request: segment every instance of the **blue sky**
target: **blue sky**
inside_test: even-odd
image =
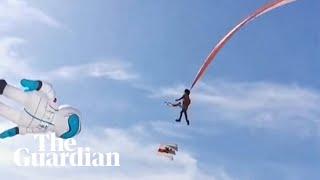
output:
[[[56,89],[60,102],[75,105],[83,114],[83,133],[76,139],[82,143],[108,151],[120,151],[123,158],[121,168],[84,170],[73,168],[62,178],[85,177],[124,179],[262,179],[319,179],[320,155],[320,143],[318,139],[320,135],[320,98],[319,63],[320,33],[319,12],[320,2],[315,0],[301,0],[271,12],[259,18],[237,34],[219,54],[203,80],[191,95],[193,102],[190,111],[191,126],[187,127],[183,121],[180,125],[173,122],[180,110],[166,107],[163,102],[180,96],[185,87],[189,87],[203,60],[215,45],[237,22],[268,1],[264,0],[246,1],[225,0],[177,1],[132,1],[128,0],[86,1],[35,1],[9,0],[0,2],[0,58],[1,76],[13,84],[17,84],[19,79],[27,77],[49,80]],[[177,156],[177,160],[169,164],[161,159],[153,159],[154,149],[160,142],[173,142],[179,144],[181,151]],[[15,177],[37,178],[36,169],[31,172],[17,175],[11,166],[1,165],[5,168],[1,172]],[[32,147],[32,141],[26,137],[18,137],[4,143],[3,149],[10,149],[10,143],[17,145],[27,139],[28,145]],[[60,169],[49,169],[40,173],[42,177],[55,176]],[[131,150],[139,150],[141,146],[148,147],[142,151],[145,155],[133,157]],[[4,123],[1,127],[11,126],[1,119]]]

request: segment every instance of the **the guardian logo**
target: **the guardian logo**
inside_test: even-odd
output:
[[[119,153],[115,152],[104,153],[100,152],[92,152],[90,147],[77,147],[76,139],[71,139],[63,140],[59,138],[56,138],[54,134],[48,135],[35,135],[34,137],[37,142],[38,140],[38,149],[36,152],[32,152],[27,148],[21,148],[16,150],[14,154],[14,162],[17,166],[40,167],[56,167],[71,166],[86,167],[90,166],[97,167],[99,166],[106,167],[120,166],[120,157]],[[47,143],[49,147],[45,147]]]

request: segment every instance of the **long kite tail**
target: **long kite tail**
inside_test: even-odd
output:
[[[232,37],[237,32],[243,27],[247,24],[252,21],[256,18],[272,10],[290,3],[295,1],[297,0],[276,0],[263,6],[250,15],[242,21],[237,25],[221,39],[208,56],[205,60],[203,65],[202,66],[199,70],[192,84],[191,89],[192,89],[195,85],[203,76],[209,66],[219,52]]]

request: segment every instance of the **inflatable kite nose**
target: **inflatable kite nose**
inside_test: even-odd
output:
[[[77,135],[80,132],[81,128],[80,119],[78,115],[74,114],[72,114],[68,119],[68,123],[69,131],[61,135],[60,137],[64,139],[68,139],[73,137]]]
[[[20,84],[24,87],[24,91],[27,92],[29,91],[40,90],[41,86],[42,86],[42,82],[40,81],[34,80],[22,79],[20,82]]]

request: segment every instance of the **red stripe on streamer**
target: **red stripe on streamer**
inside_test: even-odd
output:
[[[290,3],[295,1],[297,0],[277,0],[275,1],[267,4],[257,10],[242,21],[237,25],[229,32],[228,32],[226,36],[224,36],[214,48],[209,55],[205,60],[204,63],[198,72],[192,84],[191,89],[193,88],[198,81],[202,78],[208,67],[214,59],[219,52],[232,37],[237,32],[243,27],[247,24],[252,21],[256,18],[272,10],[282,6]]]

